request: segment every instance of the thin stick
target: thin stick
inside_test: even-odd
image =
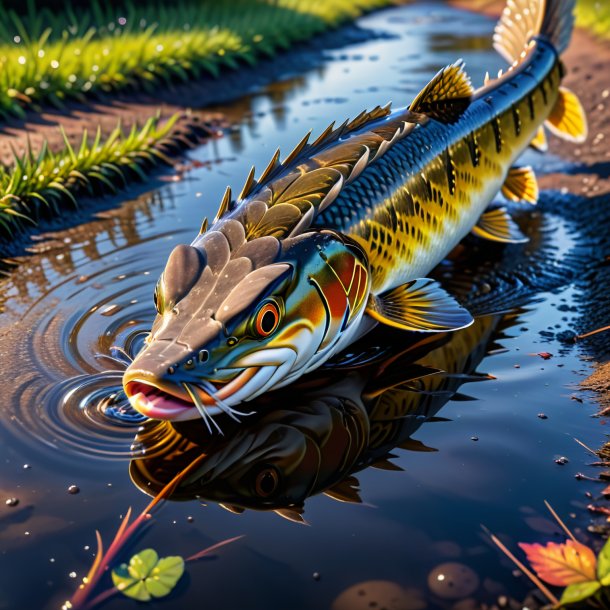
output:
[[[573,534],[565,524],[547,500],[544,500],[545,505],[560,526],[568,536],[575,542],[580,544]]]
[[[186,562],[193,561],[197,560],[205,556],[222,547],[240,539],[244,537],[244,535],[240,535],[220,542],[209,547],[189,557],[185,560]]]
[[[162,500],[171,494],[180,482],[206,458],[206,454],[202,454],[180,472],[155,496],[138,516],[131,525],[127,525],[131,512],[131,507],[128,511],[119,528],[111,545],[100,560],[96,557],[94,562],[98,568],[77,590],[70,601],[74,610],[82,608],[88,597],[97,585],[101,577],[108,568],[110,564],[124,545],[128,541],[135,531],[149,516],[150,511]]]
[[[595,456],[598,457],[599,457],[598,453],[593,450],[577,438],[574,438],[575,441],[585,449]]]
[[[578,340],[589,337],[604,331],[610,330],[610,325],[579,335],[577,335],[576,338]]]
[[[511,559],[517,566],[540,590],[553,604],[558,605],[559,601],[536,575],[529,570],[522,562],[515,557],[512,553],[495,535],[490,532],[489,534],[492,540],[509,559]]]

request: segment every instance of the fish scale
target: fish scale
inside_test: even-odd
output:
[[[543,125],[562,137],[581,142],[586,136],[586,119],[576,96],[559,85],[564,72],[559,57],[570,41],[574,0],[510,0],[493,35],[495,48],[510,62],[508,70],[475,91],[460,60],[440,70],[406,108],[377,107],[336,128],[332,124],[310,145],[308,133],[282,162],[278,149],[257,180],[253,167],[236,201],[228,187],[213,224],[205,222],[192,245],[176,247],[156,289],[157,316],[146,347],[125,372],[124,387],[134,406],[148,416],[184,419],[201,416],[209,427],[211,415],[224,413],[234,418],[240,414],[231,407],[288,384],[327,361],[379,323],[415,332],[451,331],[471,325],[473,318],[438,282],[426,277],[470,231],[479,237],[503,243],[527,242],[505,208],[493,203],[500,190],[507,200],[536,204],[538,189],[532,169],[511,167],[527,146],[546,148]]]

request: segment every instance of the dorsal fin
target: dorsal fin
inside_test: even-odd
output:
[[[231,194],[232,194],[230,186],[227,186],[219,207],[219,209],[213,222],[219,221],[218,220],[223,217],[225,213],[229,210],[231,199]]]
[[[469,77],[464,70],[462,59],[440,70],[436,75],[416,97],[410,106],[410,110],[415,113],[420,113],[442,122],[449,123],[456,121],[468,106],[473,90]]]

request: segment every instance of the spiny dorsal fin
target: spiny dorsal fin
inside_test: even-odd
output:
[[[588,132],[586,116],[578,97],[568,89],[564,87],[559,87],[559,95],[555,105],[544,124],[558,137],[565,140],[577,143],[581,143],[586,140]]]
[[[457,330],[469,326],[473,321],[472,316],[434,280],[427,278],[421,278],[409,282],[378,296],[370,295],[366,310],[367,314],[380,322],[400,329],[421,332],[436,332]]]
[[[410,451],[421,452],[437,452],[438,449],[425,445],[423,442],[412,438],[408,438],[400,444],[399,443],[398,448]]]
[[[250,170],[243,187],[238,198],[240,200],[244,199],[252,190],[256,184],[256,182],[254,179],[255,170],[255,166],[253,165]]]
[[[275,168],[279,166],[280,149],[277,148],[272,158],[258,180],[259,183],[263,183],[269,176]]]
[[[391,110],[391,102],[384,107],[376,106],[372,111],[364,111],[350,122],[346,125],[346,131],[353,131],[361,127],[367,123],[390,114]]]
[[[500,207],[488,211],[483,214],[471,232],[479,237],[493,241],[504,243],[524,243],[530,241],[521,232],[504,207]]]
[[[208,226],[208,219],[206,216],[203,221],[200,229],[199,234],[202,235],[205,233],[206,233]]]
[[[219,503],[218,506],[234,514],[241,514],[246,510],[242,507],[240,507],[235,505],[223,503]]]
[[[282,164],[286,165],[290,163],[296,159],[301,153],[306,146],[311,135],[312,131],[311,128],[307,133],[302,139],[294,148],[284,160]]]
[[[215,222],[222,218],[229,209],[231,200],[231,190],[230,186],[227,186],[214,221]]]
[[[525,201],[534,205],[537,203],[539,194],[538,185],[533,169],[528,165],[523,167],[514,167],[509,169],[506,179],[501,189],[502,194],[509,200],[515,202]]]
[[[359,494],[359,482],[354,476],[349,476],[340,482],[324,491],[324,495],[341,502],[358,503],[363,503]]]
[[[294,506],[296,507],[292,507],[277,509],[274,512],[283,518],[293,522],[305,525],[309,525],[302,515],[303,509],[302,507],[298,507]]]
[[[548,144],[544,128],[541,124],[535,136],[530,143],[531,147],[540,152],[546,152],[548,149]]]
[[[451,123],[458,119],[463,112],[468,107],[473,90],[469,77],[464,70],[462,59],[440,70],[436,75],[416,97],[410,107],[411,112],[424,114],[439,121]]]
[[[374,462],[370,465],[372,468],[377,469],[389,471],[405,471],[402,467],[392,462],[388,458],[393,457],[398,457],[388,453],[388,457],[379,459]]]

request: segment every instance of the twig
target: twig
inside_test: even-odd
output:
[[[575,537],[556,512],[547,500],[544,500],[545,505],[560,526],[564,531],[573,541],[577,543],[579,542]]]
[[[610,330],[610,325],[579,335],[577,335],[576,338],[578,340],[589,337],[604,331]]]
[[[128,510],[119,527],[112,543],[104,555],[102,553],[101,538],[98,533],[98,552],[89,573],[70,601],[74,610],[82,609],[89,596],[97,585],[101,577],[124,545],[143,522],[150,517],[150,511],[162,500],[171,494],[179,483],[193,470],[198,467],[207,455],[202,454],[179,473],[158,493],[138,516],[130,526],[129,519],[131,515],[131,506]]]
[[[574,438],[575,441],[585,449],[595,456],[598,457],[599,457],[598,453],[593,450],[577,438]]]
[[[490,536],[491,540],[498,546],[503,553],[513,561],[517,566],[539,589],[547,598],[550,601],[557,606],[559,601],[537,576],[532,572],[518,559],[514,555],[495,535],[485,528],[484,528]]]

